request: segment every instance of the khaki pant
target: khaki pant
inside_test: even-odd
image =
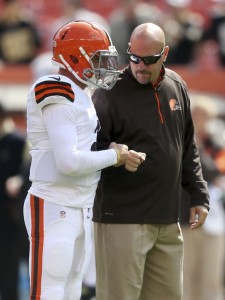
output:
[[[178,224],[158,224],[154,225],[146,224],[110,224],[94,223],[96,251],[96,300],[181,300],[182,294],[183,245],[183,238]]]

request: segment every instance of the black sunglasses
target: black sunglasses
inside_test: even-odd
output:
[[[143,57],[140,57],[134,54],[129,53],[130,47],[129,47],[127,51],[127,53],[129,60],[135,64],[139,64],[141,61],[141,60],[147,65],[154,64],[160,59],[164,52],[165,48],[164,47],[160,54]]]

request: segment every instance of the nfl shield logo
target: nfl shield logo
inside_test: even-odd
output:
[[[61,218],[65,218],[66,216],[66,212],[64,211],[60,211],[60,214]]]

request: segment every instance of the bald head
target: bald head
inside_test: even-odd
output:
[[[160,49],[164,48],[165,44],[165,36],[163,31],[160,27],[155,24],[151,23],[145,23],[140,25],[135,28],[131,35],[130,42],[132,48],[133,43],[134,44],[140,43],[145,46],[151,49],[157,53],[157,50]]]
[[[155,84],[159,78],[162,66],[166,59],[169,51],[169,47],[165,45],[165,36],[163,31],[160,27],[155,24],[151,23],[145,23],[136,27],[132,33],[129,44],[128,52],[130,63],[131,70],[134,76],[138,82],[142,84],[146,84],[150,82],[153,84]]]

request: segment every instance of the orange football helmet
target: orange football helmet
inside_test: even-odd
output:
[[[112,44],[111,38],[105,29],[101,26],[90,21],[78,20],[69,23],[61,27],[56,33],[53,38],[53,64],[57,66],[68,70],[81,82],[91,86],[100,87],[108,90],[112,88],[118,78],[120,72],[117,68],[118,66],[117,61],[118,53],[116,49]]]

